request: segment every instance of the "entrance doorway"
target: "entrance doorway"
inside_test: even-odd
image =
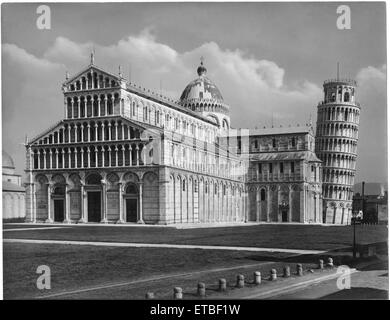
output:
[[[54,200],[54,221],[57,222],[63,222],[64,220],[64,200],[60,199],[62,200]]]
[[[126,199],[126,222],[137,222],[137,199]]]
[[[283,209],[282,212],[282,222],[288,222],[288,211],[287,209]]]
[[[88,193],[88,222],[100,222],[101,220],[101,193],[98,191],[91,191],[89,192]]]

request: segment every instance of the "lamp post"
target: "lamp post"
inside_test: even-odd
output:
[[[358,215],[358,214],[355,210],[353,213],[352,211],[353,218],[352,216],[353,226],[353,259],[356,259],[356,219]]]

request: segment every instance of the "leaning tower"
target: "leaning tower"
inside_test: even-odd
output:
[[[350,224],[352,209],[352,201],[354,180],[356,168],[358,133],[360,111],[361,107],[356,101],[356,81],[347,79],[326,80],[323,85],[324,91],[324,101],[319,103],[317,114],[316,143],[315,148],[317,156],[322,160],[323,176],[323,222],[333,224]]]

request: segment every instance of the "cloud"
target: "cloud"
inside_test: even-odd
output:
[[[92,48],[96,51],[95,64],[112,73],[118,73],[118,65],[121,65],[124,76],[131,77],[132,82],[155,91],[159,89],[161,83],[164,94],[177,100],[186,85],[196,77],[196,70],[201,56],[205,57],[205,65],[208,70],[208,77],[219,87],[226,103],[230,105],[232,123],[233,127],[250,127],[270,125],[272,117],[276,125],[301,124],[308,121],[310,112],[314,117],[316,105],[322,96],[322,89],[308,80],[298,83],[286,83],[285,78],[286,71],[274,61],[260,59],[240,50],[232,50],[221,48],[216,42],[209,42],[186,52],[178,52],[173,48],[157,40],[149,28],[139,34],[126,37],[116,43],[108,45],[93,44],[92,42],[78,43],[64,37],[58,37],[50,47],[45,50],[40,58],[13,44],[3,44],[3,80],[4,89],[3,102],[3,129],[16,134],[5,137],[4,144],[14,156],[20,170],[24,167],[23,150],[16,146],[23,141],[26,132],[31,137],[39,133],[63,117],[63,103],[61,85],[65,78],[65,71],[69,71],[71,75],[77,73],[88,65]],[[369,70],[363,75],[367,77],[375,71]],[[16,151],[22,155],[15,156]]]
[[[146,29],[138,35],[131,35],[111,45],[106,46],[94,45],[90,42],[86,43],[77,43],[62,37],[57,38],[53,45],[44,54],[44,58],[52,62],[65,64],[75,74],[88,62],[90,53],[94,46],[96,53],[96,64],[113,72],[117,72],[119,63],[122,66],[123,74],[129,78],[131,72],[131,81],[153,90],[159,89],[161,81],[164,94],[169,94],[172,98],[177,99],[187,83],[196,77],[195,71],[202,55],[206,58],[205,64],[209,71],[208,75],[219,88],[225,98],[225,102],[231,106],[232,125],[243,127],[270,123],[271,118],[277,119],[281,124],[307,122],[310,113],[314,113],[316,104],[321,99],[322,91],[316,84],[307,81],[297,84],[286,84],[284,80],[285,70],[273,61],[257,59],[238,49],[234,50],[222,49],[216,42],[208,42],[192,50],[181,53],[165,44],[158,42],[150,29]]]
[[[387,69],[386,65],[382,65],[382,66],[378,68],[372,67],[374,66],[369,66],[360,70],[359,71],[357,75],[357,80],[360,84],[364,84],[364,85],[373,80],[378,81],[376,80],[382,81],[386,81],[386,73]]]

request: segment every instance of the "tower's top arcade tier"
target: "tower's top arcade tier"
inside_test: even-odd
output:
[[[324,103],[327,104],[339,103],[346,104],[357,104],[355,98],[356,100],[356,94],[355,90],[357,86],[357,82],[352,79],[332,79],[324,82],[323,86],[324,92]]]
[[[356,80],[350,79],[327,79],[329,80],[325,80],[323,86],[326,87],[334,85],[343,85],[357,87],[357,83]]]

